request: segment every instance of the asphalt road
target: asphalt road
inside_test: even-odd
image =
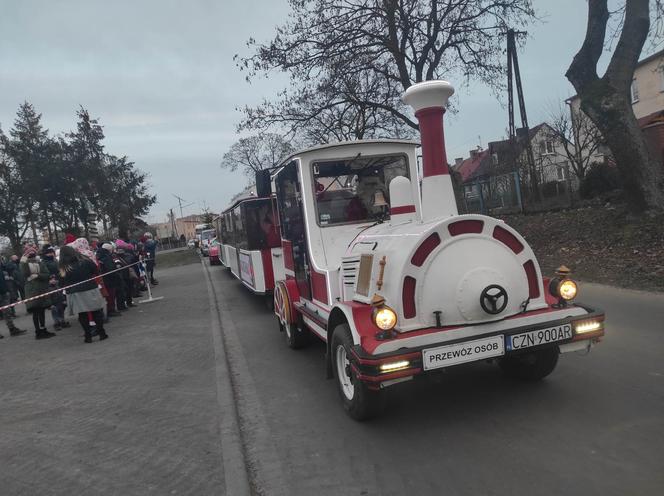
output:
[[[583,284],[581,301],[604,308],[607,313],[607,337],[590,355],[563,355],[556,372],[538,384],[522,384],[505,379],[494,365],[482,363],[449,370],[439,382],[421,381],[392,387],[386,412],[380,419],[358,424],[343,413],[334,383],[325,379],[323,344],[315,343],[303,350],[290,351],[263,299],[253,296],[222,267],[207,267],[221,317],[222,333],[231,368],[249,477],[255,491],[262,494],[325,495],[402,495],[406,494],[457,495],[664,495],[664,296]]]
[[[263,299],[254,297],[223,268],[195,264],[159,270],[155,294],[166,298],[132,310],[108,324],[109,340],[86,345],[76,324],[51,340],[35,341],[31,334],[0,340],[0,495],[229,495],[497,495],[664,495],[664,296],[583,285],[584,301],[604,307],[608,314],[607,337],[589,356],[565,355],[553,375],[539,384],[520,384],[505,379],[495,367],[484,363],[451,370],[438,382],[423,381],[392,387],[386,412],[381,418],[361,424],[352,420],[342,410],[333,381],[325,379],[323,344],[314,342],[306,350],[290,351]],[[26,329],[30,322],[21,308],[19,323]]]

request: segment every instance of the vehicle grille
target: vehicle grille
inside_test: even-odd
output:
[[[353,257],[347,257],[343,259],[341,264],[343,285],[345,294],[350,296],[354,292],[360,263],[360,256]]]

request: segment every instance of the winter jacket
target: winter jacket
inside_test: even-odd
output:
[[[45,256],[42,259],[44,263],[48,269],[50,275],[49,288],[51,291],[60,287],[64,287],[64,283],[59,272],[58,262],[54,258],[50,258]],[[65,302],[65,297],[63,292],[51,294],[51,300],[52,304],[60,304]]]
[[[10,277],[8,273],[6,272],[4,263],[0,268],[0,296],[2,296],[9,291],[9,286],[5,278],[6,275],[6,277]]]
[[[116,266],[111,253],[106,249],[102,248],[98,248],[97,253],[97,259],[99,263],[99,267],[102,274],[105,286],[110,289],[117,288],[122,282],[122,278],[118,272],[107,274],[107,273],[115,270]]]
[[[30,259],[22,257],[19,265],[21,273],[25,281],[25,295],[26,299],[46,293],[50,290],[49,285],[50,274],[45,263],[38,258]],[[52,303],[50,297],[44,297],[26,303],[26,307],[28,311],[35,309],[51,307]],[[30,266],[38,266],[37,272],[33,273]]]
[[[14,282],[17,286],[23,287],[25,282],[23,276],[19,267],[19,263],[9,260],[5,265],[5,269],[11,278],[13,278]]]
[[[145,253],[148,258],[152,264],[156,265],[156,253],[157,243],[154,239],[149,239],[145,242],[144,247]]]
[[[70,267],[65,271],[64,282],[67,286],[87,280],[90,280],[88,282],[78,285],[67,290],[67,294],[71,294],[84,291],[88,291],[97,288],[98,285],[94,278],[99,273],[96,264],[92,261],[86,258],[81,258],[81,260]]]

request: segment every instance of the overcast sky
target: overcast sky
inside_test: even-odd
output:
[[[185,214],[199,211],[204,204],[216,212],[226,205],[231,196],[248,183],[241,174],[220,170],[220,157],[237,138],[234,129],[240,116],[235,107],[256,103],[280,89],[286,83],[282,75],[247,84],[231,58],[237,53],[246,54],[245,42],[250,37],[267,41],[287,15],[287,0],[0,0],[0,124],[5,132],[11,127],[18,106],[24,99],[34,104],[52,133],[66,132],[75,126],[75,111],[81,104],[104,125],[107,152],[127,156],[151,176],[152,190],[159,198],[147,221],[162,221],[168,209],[177,206],[176,194],[195,204],[185,209]],[[582,0],[534,0],[545,21],[529,28],[530,38],[519,56],[531,127],[547,118],[551,108],[574,92],[563,75],[583,38],[586,20],[586,2]],[[485,87],[476,85],[458,90],[459,112],[446,121],[446,137],[449,159],[468,155],[469,149],[503,137],[507,126],[506,97],[500,101]]]

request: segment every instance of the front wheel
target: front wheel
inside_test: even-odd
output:
[[[527,381],[537,381],[542,379],[552,373],[558,363],[559,351],[557,347],[552,347],[504,358],[499,361],[499,366],[507,376],[515,379]]]
[[[336,327],[333,333],[331,347],[334,376],[344,408],[349,415],[356,420],[367,420],[380,414],[384,408],[386,399],[385,392],[380,390],[370,390],[365,383],[357,379],[350,362],[350,351],[353,345],[350,330],[347,324],[343,324]]]

